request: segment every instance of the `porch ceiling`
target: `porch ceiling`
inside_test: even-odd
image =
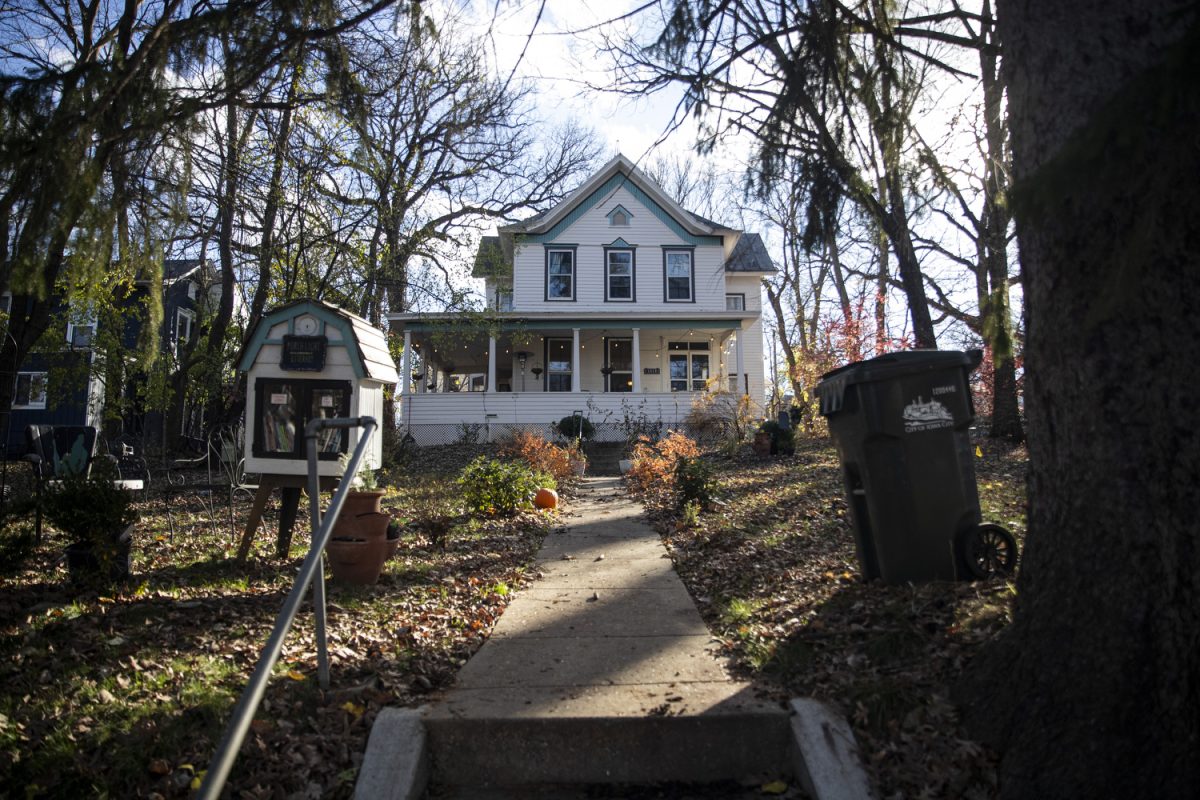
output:
[[[724,316],[698,318],[694,317],[644,318],[616,317],[593,318],[564,316],[551,318],[501,317],[493,322],[502,333],[525,331],[556,331],[577,328],[584,330],[629,330],[636,327],[642,330],[668,330],[673,329],[718,331],[740,327],[741,320],[748,317],[740,313],[732,313]],[[393,330],[408,330],[414,333],[429,333],[477,326],[482,328],[490,324],[485,322],[457,320],[450,316],[440,319],[428,317],[418,319],[399,317],[392,318]]]

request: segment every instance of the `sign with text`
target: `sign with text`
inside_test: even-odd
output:
[[[283,370],[296,371],[322,371],[325,366],[327,338],[323,336],[284,335],[283,339],[282,354],[280,366]]]
[[[648,367],[643,369],[643,375],[656,375],[660,374],[660,368],[656,367]]]

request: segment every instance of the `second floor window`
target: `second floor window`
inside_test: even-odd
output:
[[[195,312],[191,310],[179,308],[176,314],[176,344],[177,352],[182,352],[186,344],[191,341],[193,335],[196,317]]]
[[[668,250],[664,252],[665,270],[665,299],[669,302],[689,302],[694,300],[693,278],[692,271],[692,251],[674,250]]]
[[[745,294],[726,294],[726,311],[745,311]]]
[[[634,254],[632,250],[607,250],[606,255],[606,299],[612,301],[634,301]]]
[[[546,300],[573,300],[575,288],[574,250],[547,250],[547,279]]]

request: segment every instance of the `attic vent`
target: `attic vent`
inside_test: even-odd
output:
[[[608,216],[610,227],[629,227],[632,216],[623,206],[619,205],[609,213]]]

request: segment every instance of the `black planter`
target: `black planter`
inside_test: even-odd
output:
[[[131,575],[132,525],[124,530],[114,536],[112,542],[98,548],[94,542],[76,542],[68,545],[65,552],[68,571],[72,581],[81,582],[102,577],[115,581],[126,579]]]

